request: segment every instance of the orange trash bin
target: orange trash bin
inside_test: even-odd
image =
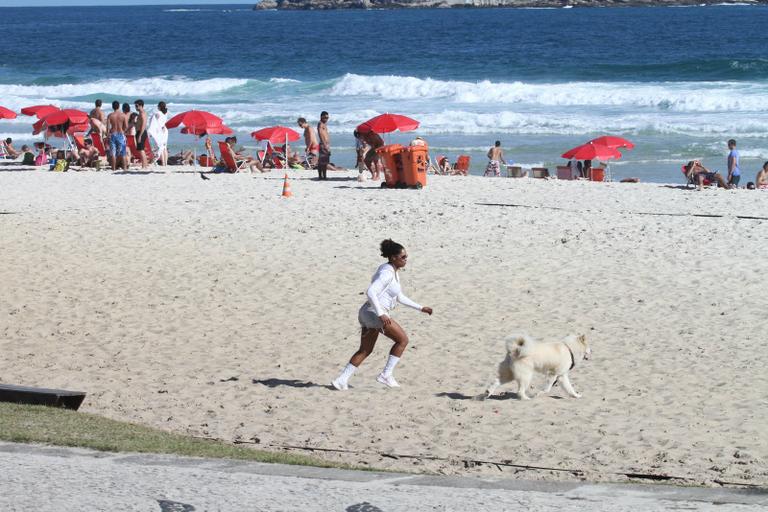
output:
[[[376,152],[383,161],[384,167],[385,180],[382,184],[382,187],[394,188],[404,181],[404,167],[402,157],[403,146],[399,144],[391,144],[377,148]]]
[[[592,181],[596,181],[600,182],[604,181],[605,175],[605,169],[603,168],[591,168],[590,171],[590,180]]]
[[[407,187],[422,189],[427,183],[427,171],[429,163],[428,152],[428,147],[423,145],[417,146],[410,146],[404,149],[402,155],[404,174],[404,180]]]

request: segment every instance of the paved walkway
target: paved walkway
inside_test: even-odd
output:
[[[419,476],[401,474],[352,471],[156,455],[110,454],[85,450],[5,443],[0,443],[0,511],[132,511],[151,512],[236,511],[408,512],[423,511],[555,511],[600,512],[682,510],[709,511],[765,511],[768,506],[768,490],[756,491],[650,486],[528,482],[514,480]]]

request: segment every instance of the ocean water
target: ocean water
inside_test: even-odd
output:
[[[249,5],[188,6],[0,8],[0,105],[15,109],[42,102],[89,110],[95,99],[129,101],[142,97],[149,106],[163,99],[174,114],[191,108],[208,110],[222,117],[246,143],[251,131],[277,123],[293,126],[300,115],[315,123],[321,110],[329,110],[335,163],[350,165],[354,162],[352,129],[359,123],[381,112],[403,113],[422,121],[416,133],[386,135],[387,142],[407,142],[417,133],[427,138],[434,154],[471,154],[474,174],[482,174],[487,148],[501,139],[508,160],[525,165],[558,165],[564,151],[603,133],[629,137],[638,146],[611,165],[615,178],[634,176],[644,181],[681,182],[680,165],[695,156],[714,169],[724,170],[727,138],[738,139],[745,177],[752,178],[768,155],[768,7],[750,5],[671,8],[426,10],[307,12],[252,11]],[[0,135],[22,142],[38,140],[31,135],[32,118],[0,121]],[[170,143],[175,149],[194,146],[196,139],[173,132]]]

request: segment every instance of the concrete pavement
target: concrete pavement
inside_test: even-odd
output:
[[[0,511],[136,511],[149,512],[238,511],[406,512],[421,511],[556,511],[598,512],[682,510],[709,511],[765,511],[768,507],[768,490],[715,489],[653,485],[622,485],[523,481],[484,478],[421,476],[404,474],[326,469],[213,459],[203,459],[161,455],[115,454],[78,449],[7,443],[0,443]]]

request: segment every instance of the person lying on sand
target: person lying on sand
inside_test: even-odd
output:
[[[699,190],[703,189],[704,180],[711,182],[716,182],[719,188],[728,189],[728,186],[721,175],[706,168],[698,160],[688,161],[685,167],[686,175],[691,181],[697,184]]]

